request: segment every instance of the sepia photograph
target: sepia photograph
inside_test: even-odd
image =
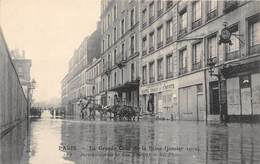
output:
[[[256,0],[0,0],[0,164],[232,164],[260,164],[260,1]]]

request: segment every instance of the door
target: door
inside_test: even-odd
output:
[[[240,93],[239,78],[237,77],[233,77],[235,78],[231,78],[227,79],[227,105],[228,115],[240,115],[241,113],[240,97]]]
[[[219,103],[219,94],[218,83],[217,81],[215,82],[211,82],[210,85],[210,114],[212,115],[216,115],[220,114]]]
[[[252,114],[251,96],[251,79],[249,75],[245,75],[247,76],[241,76],[240,79],[241,96],[241,103],[242,111],[242,115],[248,115]]]
[[[198,94],[197,97],[197,101],[198,105],[197,103],[198,109],[197,108],[198,112],[198,120],[205,120],[205,113],[206,115],[205,110],[205,106],[204,102],[205,98],[204,98],[203,94]]]
[[[260,73],[256,73],[258,74],[254,74],[251,76],[252,90],[252,102],[253,114],[260,114]]]

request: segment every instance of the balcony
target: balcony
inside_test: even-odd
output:
[[[194,29],[200,26],[202,23],[201,19],[199,19],[193,22],[192,23],[192,29]]]
[[[121,68],[125,66],[127,61],[126,56],[126,54],[124,55],[121,54],[121,55],[117,57],[116,64],[119,68]]]
[[[166,78],[169,79],[167,78],[172,78],[173,76],[173,72],[170,72],[166,74]]]
[[[143,28],[145,28],[147,26],[147,22],[143,22],[142,27]]]
[[[166,44],[167,44],[173,41],[173,37],[171,36],[170,36],[166,38]]]
[[[150,84],[151,83],[155,82],[155,77],[150,77],[149,80]]]
[[[144,56],[147,54],[147,50],[143,50],[142,53],[143,57]]]
[[[152,24],[155,19],[154,15],[153,17],[152,15],[149,19],[149,24]]]
[[[226,13],[230,12],[238,7],[239,4],[238,1],[234,0],[231,1],[231,0],[227,1],[224,2],[224,7],[223,12]]]
[[[179,37],[180,37],[187,33],[187,27],[180,29],[179,32]]]
[[[212,11],[207,14],[207,21],[208,21],[216,17],[217,15],[217,9],[216,9]]]
[[[172,0],[168,0],[166,3],[166,8],[167,10],[173,6],[173,1]]]
[[[157,17],[160,17],[162,15],[163,11],[163,9],[161,9],[157,11]]]
[[[145,79],[143,79],[142,84],[147,84],[147,80]]]
[[[199,62],[193,63],[192,64],[192,70],[197,70],[201,68],[202,66],[202,64],[200,60]]]
[[[240,52],[238,51],[234,51],[232,52],[228,52],[226,58],[226,60],[233,60],[239,58],[240,58]]]
[[[161,48],[163,45],[163,41],[161,41],[157,43],[157,49]]]
[[[249,49],[249,53],[250,55],[258,53],[260,53],[260,44],[256,44],[258,45],[251,46]]]
[[[154,51],[154,47],[153,46],[149,48],[149,53],[153,52]]]
[[[158,76],[158,81],[164,80],[163,79],[163,75],[161,74],[159,75]]]
[[[110,74],[111,73],[112,63],[110,62],[105,62],[104,67],[103,69],[105,74]]]
[[[187,67],[181,67],[183,68],[179,68],[179,75],[181,75],[187,73]]]

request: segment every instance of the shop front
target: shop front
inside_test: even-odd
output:
[[[141,109],[142,113],[154,113],[158,118],[165,119],[178,119],[178,115],[177,98],[175,87],[173,81],[167,81],[165,82],[161,82],[156,84],[146,85],[141,87],[140,89],[141,105]]]
[[[127,82],[122,85],[117,85],[117,86],[110,89],[110,90],[108,91],[116,93],[111,97],[111,100],[113,104],[120,103],[120,104],[135,107],[139,107],[139,80],[134,81],[128,82]]]
[[[231,66],[225,69],[223,73],[226,78],[227,96],[227,114],[229,120],[246,119],[246,120],[259,119],[260,117],[260,61],[235,66]]]

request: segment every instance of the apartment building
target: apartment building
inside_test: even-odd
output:
[[[110,105],[115,103],[119,101],[125,104],[137,107],[139,104],[139,60],[140,62],[139,55],[139,12],[139,1],[132,0],[127,1],[115,0],[102,0],[101,3],[102,8],[101,15],[101,24],[102,28],[101,33],[101,50],[102,58],[101,56],[102,70],[101,79],[102,87],[102,91],[101,101],[103,105]]]
[[[198,120],[215,119],[219,118],[220,114],[224,114],[229,118],[240,117],[253,117],[259,115],[260,94],[258,81],[260,77],[259,70],[259,13],[260,3],[256,1],[206,1],[196,0],[194,1],[141,1],[140,9],[142,13],[142,28],[141,32],[142,50],[141,64],[142,70],[140,92],[142,107],[144,111],[151,110],[148,106],[148,102],[152,102],[153,111],[159,114],[160,117],[173,118],[187,120]],[[231,33],[231,39],[232,45],[226,44],[219,44],[221,33],[224,27]],[[213,70],[208,67],[213,64]]]
[[[62,105],[65,109],[66,115],[70,115],[79,116],[80,109],[77,103],[79,99],[88,96],[92,93],[93,84],[89,82],[92,80],[89,78],[96,78],[96,73],[94,77],[94,71],[92,71],[92,67],[94,67],[93,70],[97,70],[96,65],[99,65],[100,60],[95,59],[100,57],[100,23],[97,23],[97,29],[89,37],[85,37],[79,47],[75,50],[73,55],[69,61],[69,67],[68,72],[62,80],[61,83],[61,91]],[[93,74],[93,77],[90,77],[90,74]]]

